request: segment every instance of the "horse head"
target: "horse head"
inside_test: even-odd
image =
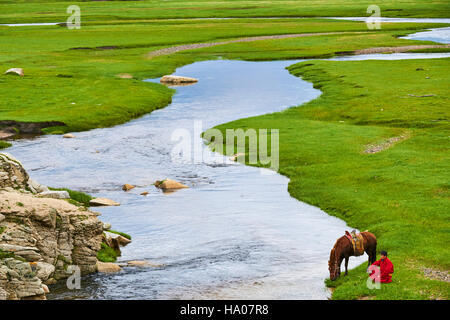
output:
[[[337,268],[337,263],[335,260],[331,261],[332,260],[328,261],[328,267],[330,275],[330,280],[334,281],[335,280],[340,276],[340,271],[338,267]]]
[[[334,281],[335,280],[340,276],[340,267],[339,269],[336,253],[336,247],[337,241],[335,245],[333,248],[330,253],[330,258],[328,262],[328,267],[330,275],[330,280]]]

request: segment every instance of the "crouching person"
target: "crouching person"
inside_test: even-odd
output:
[[[392,275],[394,272],[394,267],[392,263],[387,257],[387,253],[386,251],[382,251],[380,252],[381,256],[381,259],[373,263],[372,266],[378,266],[380,269],[379,277],[380,275],[379,281],[382,283],[388,283],[392,282]],[[377,277],[375,270],[373,270],[370,276],[371,279],[376,280],[375,278]]]

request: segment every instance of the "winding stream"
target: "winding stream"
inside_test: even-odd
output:
[[[85,191],[95,196],[104,196],[120,202],[122,206],[95,208],[102,213],[101,219],[111,223],[113,228],[132,235],[134,241],[123,249],[119,261],[146,260],[163,266],[152,268],[125,267],[118,274],[95,274],[83,277],[81,290],[67,290],[63,282],[50,287],[49,299],[208,299],[325,299],[330,296],[322,281],[328,276],[327,263],[329,252],[335,241],[349,227],[342,221],[291,197],[287,191],[288,178],[276,174],[261,175],[260,169],[246,166],[229,161],[218,155],[209,163],[171,162],[171,151],[177,142],[171,140],[171,133],[178,128],[192,131],[193,147],[206,148],[200,139],[194,139],[202,130],[233,120],[277,111],[312,100],[320,95],[320,91],[312,88],[312,84],[290,75],[285,67],[297,61],[252,62],[217,60],[199,62],[179,68],[176,74],[198,78],[199,82],[191,86],[178,87],[171,104],[165,108],[119,126],[76,133],[76,139],[63,139],[59,136],[41,136],[34,139],[18,140],[6,151],[20,159],[32,177],[43,184]],[[449,53],[431,54],[404,54],[341,57],[336,59],[391,59],[449,57]],[[156,180],[168,177],[186,183],[190,188],[167,194],[150,185]],[[354,267],[367,260],[365,256],[350,259],[349,268]],[[120,190],[124,182],[139,186],[128,192]],[[200,120],[202,127],[200,131],[194,127]],[[139,194],[144,191],[150,192],[146,197]]]

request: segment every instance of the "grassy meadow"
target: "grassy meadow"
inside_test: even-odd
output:
[[[159,84],[140,81],[172,73],[176,68],[196,61],[216,59],[269,60],[331,57],[340,53],[364,48],[436,43],[399,39],[402,35],[446,25],[427,23],[383,23],[381,30],[368,30],[365,23],[317,18],[331,16],[366,16],[367,1],[334,0],[312,1],[109,1],[105,2],[39,1],[0,1],[0,23],[49,22],[64,22],[68,16],[66,9],[69,4],[78,4],[82,11],[82,27],[78,31],[59,26],[0,27],[0,120],[35,121],[63,121],[67,126],[44,129],[46,133],[56,134],[117,125],[168,105],[175,91]],[[450,299],[449,283],[425,278],[421,268],[448,270],[450,266],[449,243],[449,158],[448,91],[450,58],[428,60],[335,62],[314,60],[293,65],[288,69],[292,74],[314,83],[323,93],[320,97],[304,105],[281,112],[227,123],[218,128],[280,128],[280,173],[290,178],[289,191],[293,197],[319,207],[329,213],[345,220],[349,225],[375,233],[379,240],[379,250],[386,249],[395,266],[394,282],[377,290],[368,290],[365,284],[365,264],[349,272],[349,276],[326,284],[334,288],[333,299],[354,299],[365,297],[380,299]],[[448,1],[388,1],[379,1],[383,17],[448,17],[450,6]],[[170,55],[149,57],[149,52],[176,45],[221,41],[253,36],[289,34],[310,33],[315,36],[236,43],[179,52]],[[363,152],[371,145],[383,145],[393,137],[402,137],[386,150],[371,154]],[[24,68],[24,77],[3,74],[8,68]],[[250,17],[310,17],[302,19],[246,19]],[[206,17],[239,18],[200,20],[190,19]],[[10,146],[7,142],[0,141],[0,149]],[[121,78],[121,74],[131,75],[133,79]],[[448,51],[448,48],[423,51]]]
[[[113,25],[83,25],[80,30],[71,30],[58,26],[0,27],[0,71],[15,67],[22,67],[25,73],[24,77],[0,74],[0,119],[23,121],[40,121],[51,120],[64,122],[67,126],[43,129],[48,133],[60,133],[86,130],[120,124],[167,105],[174,91],[158,84],[140,81],[146,78],[153,78],[172,73],[177,67],[197,61],[221,58],[255,60],[288,59],[333,56],[338,52],[377,46],[398,46],[412,44],[426,44],[431,42],[404,40],[396,36],[441,25],[435,24],[415,24],[395,23],[383,24],[382,30],[368,31],[364,23],[318,19],[302,19],[301,23],[293,19],[274,20],[270,19],[232,19],[228,20],[210,20],[174,22],[165,20],[158,23]],[[259,41],[244,43],[237,43],[181,52],[169,56],[147,57],[150,52],[164,47],[189,43],[213,42],[244,37],[294,33],[318,34],[310,37]],[[119,74],[130,74],[134,79],[121,79]],[[335,35],[320,35],[320,33],[339,32]]]

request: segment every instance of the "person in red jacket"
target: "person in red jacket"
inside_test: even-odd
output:
[[[387,253],[386,251],[382,251],[380,252],[381,256],[381,260],[376,261],[371,265],[375,266],[379,266],[380,268],[380,282],[383,283],[388,283],[392,282],[392,275],[394,272],[394,267],[392,263],[387,257]],[[375,271],[373,271],[371,277],[373,280]]]

